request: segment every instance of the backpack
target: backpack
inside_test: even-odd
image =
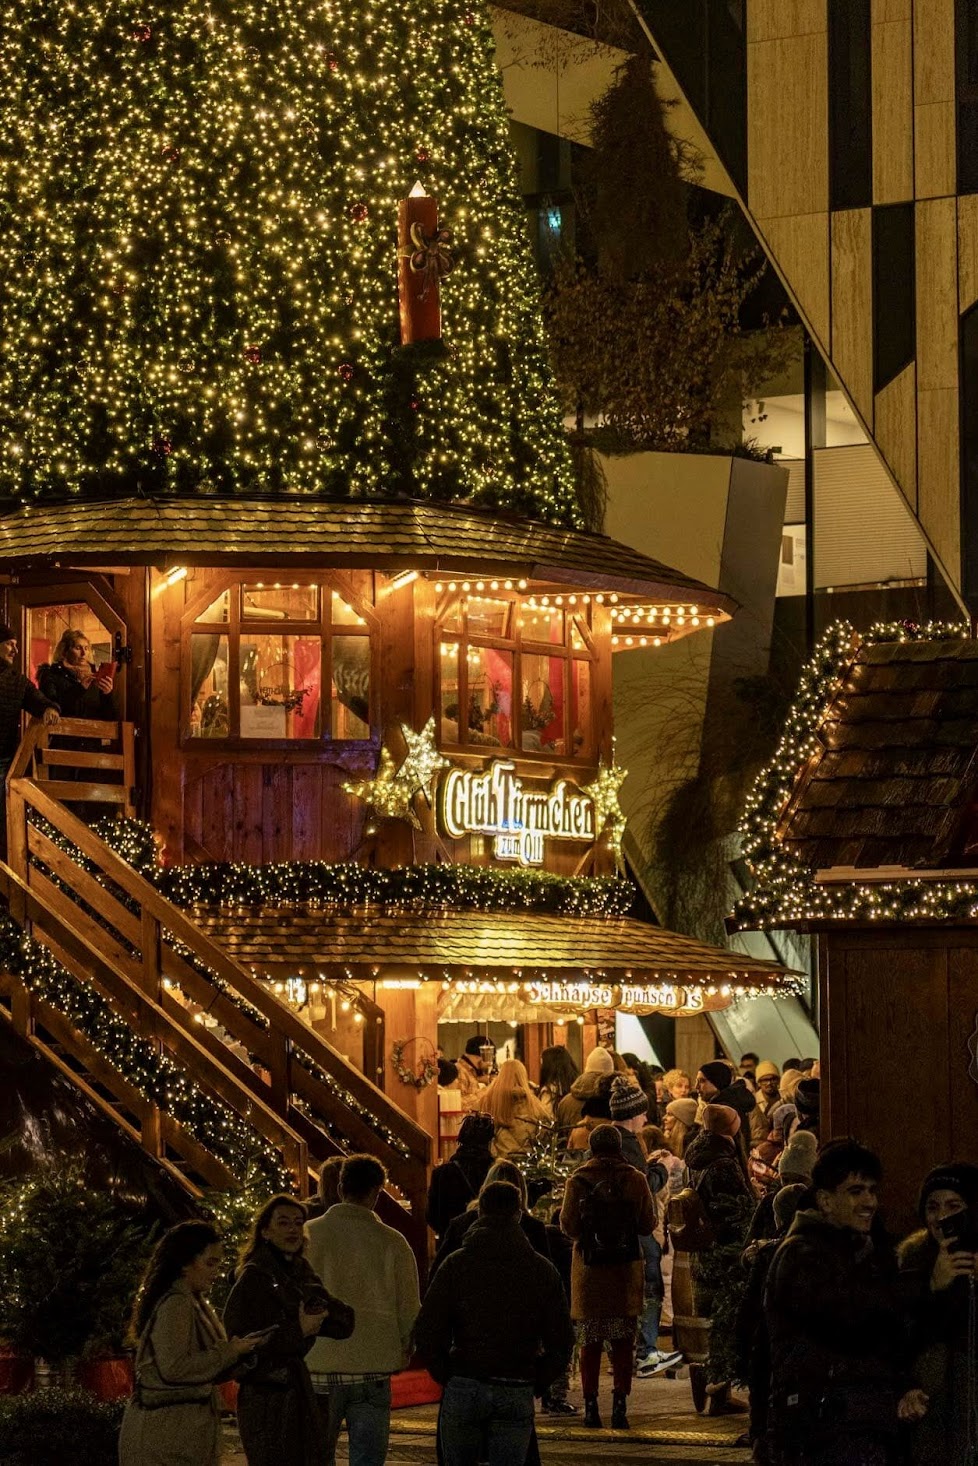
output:
[[[705,1251],[712,1247],[716,1240],[714,1229],[702,1200],[695,1188],[688,1186],[668,1200],[668,1231],[673,1246],[677,1251],[692,1252]]]
[[[616,1176],[607,1176],[594,1181],[577,1178],[584,1192],[580,1205],[581,1228],[578,1243],[583,1261],[589,1266],[609,1266],[626,1264],[639,1260],[641,1256],[635,1203],[621,1187]]]

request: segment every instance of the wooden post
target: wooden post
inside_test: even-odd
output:
[[[144,906],[141,915],[142,937],[141,943],[142,951],[143,988],[147,996],[157,1003],[161,1003],[161,980],[160,923]]]
[[[272,1047],[270,1063],[271,1088],[270,1101],[273,1109],[282,1117],[287,1116],[291,1095],[290,1069],[291,1065],[291,1041],[282,1035],[274,1035],[275,1042]]]
[[[33,1000],[32,994],[25,984],[11,975],[11,1014],[14,1030],[22,1037],[29,1038],[32,1034],[34,1029]]]
[[[145,1150],[152,1156],[158,1159],[164,1156],[164,1148],[161,1110],[154,1104],[148,1102],[141,1116],[141,1142]]]
[[[30,874],[28,856],[27,808],[25,798],[11,782],[7,784],[7,862],[23,882],[29,883]],[[10,891],[9,908],[12,918],[25,929],[29,930],[24,893],[17,888]]]

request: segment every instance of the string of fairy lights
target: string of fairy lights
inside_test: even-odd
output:
[[[925,881],[911,877],[878,883],[857,882],[834,885],[815,883],[815,871],[798,860],[777,837],[778,826],[802,768],[823,746],[818,732],[830,705],[842,688],[860,647],[885,642],[957,640],[971,636],[967,623],[876,623],[866,632],[857,634],[851,624],[841,620],[826,630],[801,678],[798,692],[773,759],[758,776],[746,805],[741,827],[743,855],[755,880],[752,890],[735,906],[735,922],[742,929],[772,929],[825,920],[915,921],[978,917],[978,882],[962,880]]]
[[[0,326],[0,491],[20,499],[126,491],[319,494],[464,500],[566,525],[579,524],[561,415],[547,362],[537,286],[487,12],[477,0],[430,0],[420,9],[385,0],[359,7],[340,0],[148,0],[137,8],[77,0],[53,9],[22,2],[0,11]],[[443,341],[401,348],[397,288],[397,208],[419,179],[452,232],[456,269],[442,284]]]
[[[448,906],[517,911],[542,910],[580,916],[622,916],[630,909],[635,894],[629,882],[616,877],[570,878],[542,872],[439,865],[384,869],[319,862],[291,862],[261,867],[227,863],[190,867],[164,867],[160,861],[160,847],[151,826],[140,820],[99,820],[95,832],[144,877],[178,906],[225,905],[236,907],[294,905],[344,907],[373,903],[387,910],[415,911]],[[10,965],[32,990],[55,1004],[141,1093],[175,1115],[187,1129],[238,1174],[258,1155],[279,1159],[250,1126],[199,1093],[191,1076],[137,1038],[92,986],[80,983],[10,922],[8,935],[22,942],[19,965]],[[398,1154],[408,1157],[411,1150],[388,1123],[296,1045],[292,1056],[332,1097]],[[183,958],[257,1026],[268,1027],[268,1020],[182,944],[174,943]],[[73,855],[99,883],[111,887],[114,898],[125,903],[125,895],[59,831],[39,817],[32,817],[50,841]],[[291,1100],[341,1152],[351,1143],[342,1126],[295,1095]],[[52,869],[44,871],[72,900],[81,901],[76,892]],[[4,928],[0,928],[0,963],[5,957]],[[280,1167],[275,1185],[288,1184]]]
[[[278,1149],[264,1142],[253,1127],[220,1100],[203,1093],[184,1069],[134,1033],[129,1024],[115,1013],[91,984],[76,979],[48,951],[30,938],[8,917],[0,923],[0,966],[20,979],[30,991],[63,1014],[142,1095],[175,1118],[237,1177],[256,1172],[271,1189],[291,1188],[292,1178],[282,1165]]]
[[[346,862],[290,861],[258,866],[231,861],[166,867],[159,862],[159,848],[152,827],[140,820],[106,820],[98,822],[98,835],[177,906],[271,907],[292,905],[349,907],[374,905],[387,911],[419,911],[441,907],[500,912],[536,911],[575,917],[622,917],[630,914],[635,898],[634,886],[622,876],[568,877],[528,868],[503,869],[442,863],[383,868]],[[44,833],[56,843],[65,839],[48,824]],[[606,777],[608,800],[614,792]],[[621,771],[603,770],[607,777]]]

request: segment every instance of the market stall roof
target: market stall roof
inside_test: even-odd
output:
[[[417,911],[364,907],[341,910],[279,907],[262,909],[194,908],[196,921],[245,965],[273,975],[342,977],[359,981],[406,972],[441,980],[513,980],[560,983],[599,978],[606,983],[694,985],[724,998],[743,992],[794,991],[798,975],[781,965],[706,944],[632,918],[589,918],[532,912],[513,913],[439,909]]]
[[[149,564],[165,567],[196,564],[296,565],[413,570],[432,575],[493,574],[573,587],[610,591],[676,604],[688,603],[723,620],[734,613],[737,604],[728,596],[605,536],[553,526],[465,506],[407,501],[344,500],[336,503],[307,497],[259,500],[197,496],[192,498],[138,498],[19,507],[0,520],[0,563],[94,566]]]
[[[810,869],[938,868],[957,863],[963,820],[978,788],[978,640],[958,639],[879,642],[859,646],[817,730],[818,747],[802,768],[777,834],[784,848]]]

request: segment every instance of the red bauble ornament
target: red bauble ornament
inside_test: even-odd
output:
[[[163,436],[153,439],[152,448],[153,453],[160,457],[167,457],[171,455],[173,451],[173,446],[171,440]]]
[[[424,146],[420,146],[416,151],[416,160],[420,163],[426,163],[430,161],[431,154],[428,148]]]
[[[475,23],[475,15],[471,12],[465,12],[463,16],[463,21],[466,26],[473,26]]]
[[[409,400],[409,407],[413,412],[417,412],[420,410],[421,404],[419,397],[413,395]]]
[[[361,223],[365,222],[369,215],[369,209],[367,204],[361,200],[350,206],[349,213],[352,220],[356,223]]]
[[[335,74],[339,69],[339,58],[334,52],[327,53],[326,62],[329,72]]]
[[[147,24],[141,24],[134,28],[131,37],[132,40],[139,43],[145,44],[152,40],[153,35],[153,31],[151,26]]]
[[[178,161],[181,155],[180,149],[173,145],[167,145],[162,151],[162,155],[165,161],[174,164]]]
[[[261,364],[262,358],[261,348],[255,345],[251,345],[246,348],[244,354],[247,361],[253,365]]]
[[[354,368],[352,364],[348,362],[342,362],[338,369],[338,373],[341,379],[344,383],[348,384],[352,381],[354,374]]]

